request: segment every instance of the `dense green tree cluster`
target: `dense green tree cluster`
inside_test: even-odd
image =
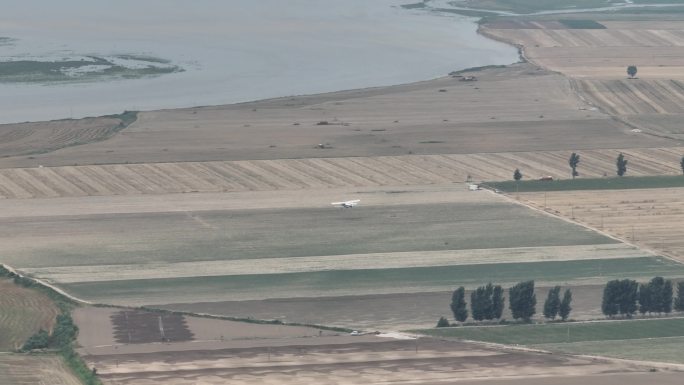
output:
[[[673,308],[673,284],[671,280],[666,280],[662,277],[656,277],[647,283],[637,284],[636,281],[627,279],[623,280],[614,280],[607,283],[604,289],[602,304],[602,311],[607,317],[612,317],[618,314],[630,318],[638,311],[643,314],[650,313],[670,313]],[[680,310],[684,310],[682,294],[684,294],[684,286],[680,283],[678,286],[678,298],[674,301],[675,309]]]
[[[534,280],[522,282],[517,284],[509,289],[509,306],[513,318],[517,320],[521,319],[528,322],[536,312],[536,296],[534,292]]]
[[[646,284],[641,284],[639,288],[639,312],[643,314],[648,313],[664,313],[668,314],[672,311],[673,297],[673,286],[672,281],[666,280],[662,277],[656,277]]]
[[[501,318],[504,306],[503,288],[498,285],[495,286],[490,283],[480,287],[471,293],[471,303],[472,316],[476,321],[497,319]]]

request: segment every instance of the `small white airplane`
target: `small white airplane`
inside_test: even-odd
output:
[[[351,208],[357,205],[361,201],[357,199],[358,200],[353,200],[338,202],[333,202],[331,203],[334,207],[335,206],[343,208]]]

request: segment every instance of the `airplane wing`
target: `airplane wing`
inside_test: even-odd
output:
[[[359,200],[352,200],[348,201],[334,202],[330,203],[334,206],[337,206],[345,208],[350,208],[355,206],[361,201]]]

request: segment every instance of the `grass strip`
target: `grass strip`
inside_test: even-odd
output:
[[[599,341],[628,340],[650,338],[677,337],[684,336],[684,318],[663,318],[659,319],[635,320],[620,320],[585,322],[550,323],[542,324],[515,324],[499,326],[467,326],[420,330],[414,330],[413,332],[439,337],[453,337],[463,339],[505,344],[530,345],[553,344]]]
[[[483,183],[484,187],[501,190],[507,192],[532,192],[555,191],[592,190],[644,189],[647,188],[667,188],[684,187],[684,176],[677,175],[675,176],[650,176],[628,177],[594,178],[567,179],[548,181],[533,180],[525,181],[510,181],[488,182]]]

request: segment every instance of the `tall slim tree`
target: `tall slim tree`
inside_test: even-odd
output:
[[[486,287],[484,286],[479,287],[471,293],[471,302],[470,300],[472,318],[477,321],[481,321],[487,319],[491,306],[489,299],[486,294]]]
[[[509,306],[514,319],[522,319],[528,322],[536,312],[536,296],[534,292],[534,281],[530,280],[519,283],[509,289]]]
[[[516,168],[513,175],[514,180],[517,181],[521,180],[523,176],[519,169],[517,168]]]
[[[573,179],[577,176],[579,175],[579,174],[576,169],[580,161],[580,156],[577,154],[573,152],[570,157],[568,161],[572,171],[572,175]]]
[[[625,279],[620,281],[619,292],[620,294],[618,304],[619,302],[619,312],[624,316],[631,318],[632,316],[638,309],[637,303],[638,299],[638,283],[633,280]]]
[[[544,317],[548,319],[554,319],[558,314],[560,307],[561,300],[560,295],[561,286],[555,286],[549,290],[547,297],[544,304],[543,313]]]
[[[569,316],[572,309],[571,305],[572,299],[572,294],[570,289],[566,289],[562,300],[560,304],[559,311],[559,315],[564,322]]]
[[[450,306],[453,313],[455,319],[460,322],[463,322],[467,319],[468,315],[467,305],[465,301],[465,289],[461,286],[453,292],[452,297],[452,301]]]
[[[627,68],[627,73],[630,78],[634,78],[636,76],[637,72],[637,66],[635,65],[629,65]]]
[[[683,156],[680,161],[680,166],[682,170],[682,171],[684,175],[684,156]]]
[[[677,311],[684,311],[684,281],[677,283],[677,296],[674,302],[674,309]]]
[[[620,293],[620,280],[612,280],[607,282],[605,288],[604,286],[602,301],[602,313],[608,317],[613,317],[619,313],[619,304],[618,300]]]
[[[617,175],[622,177],[627,171],[627,168],[628,160],[624,159],[624,154],[620,153],[616,161],[617,171]]]

